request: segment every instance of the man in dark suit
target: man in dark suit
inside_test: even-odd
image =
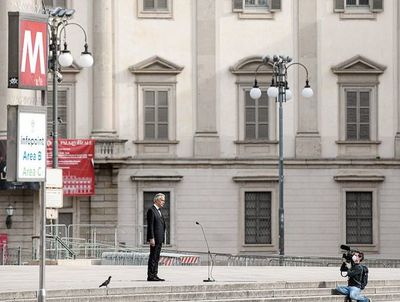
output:
[[[154,196],[153,202],[153,206],[147,210],[147,241],[150,245],[150,253],[148,263],[148,272],[147,281],[166,281],[163,279],[158,277],[158,265],[162,244],[164,241],[166,227],[165,222],[160,210],[164,206],[165,202],[165,194],[159,193]]]

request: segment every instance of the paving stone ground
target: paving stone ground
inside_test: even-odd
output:
[[[163,282],[146,282],[147,266],[141,266],[76,265],[47,265],[45,272],[45,289],[76,289],[97,288],[110,274],[112,278],[110,288],[170,285],[174,286],[185,285],[204,284],[203,279],[207,279],[208,274],[207,266],[159,266],[159,276],[167,280]],[[346,278],[340,277],[339,267],[290,267],[262,266],[240,267],[216,266],[213,270],[213,276],[217,283],[252,282],[297,281],[342,281],[346,284]],[[0,266],[0,292],[8,292],[37,290],[39,286],[39,266]],[[369,280],[400,280],[400,268],[370,268]]]

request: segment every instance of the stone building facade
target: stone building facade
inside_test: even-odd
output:
[[[203,224],[212,252],[260,254],[278,254],[278,118],[276,102],[264,93],[271,84],[272,66],[262,67],[256,75],[264,96],[256,102],[248,97],[257,69],[264,55],[289,55],[306,66],[314,95],[310,100],[300,96],[306,77],[304,68],[295,65],[288,70],[289,85],[294,98],[284,103],[284,165],[285,255],[338,256],[340,243],[363,249],[370,257],[395,258],[400,250],[398,218],[400,214],[400,108],[399,104],[400,38],[400,4],[393,0],[217,0],[109,0],[67,1],[45,1],[50,5],[64,5],[77,10],[73,20],[86,28],[95,63],[91,69],[80,69],[78,65],[64,70],[64,79],[58,88],[65,99],[65,136],[71,138],[96,138],[96,194],[90,197],[66,199],[57,223],[66,225],[70,237],[85,237],[88,228],[97,224],[99,240],[135,247],[143,245],[144,213],[154,193],[165,192],[167,196],[168,246],[176,250],[205,251],[202,234],[195,222]],[[0,233],[8,233],[10,246],[18,246],[22,237],[26,250],[31,248],[31,237],[38,233],[38,216],[37,192],[33,190],[1,191],[0,202]],[[6,104],[38,104],[37,94],[27,91],[11,91],[3,86],[0,90],[0,136],[6,137]],[[40,10],[39,0],[1,1],[0,35],[4,41],[7,35],[6,12],[12,10]],[[12,229],[4,229],[5,209],[10,202],[15,204],[16,212]],[[82,43],[80,32],[71,33],[70,44],[73,52],[79,53]],[[0,60],[6,67],[7,49],[0,48]],[[0,81],[5,83],[7,75],[2,69]]]

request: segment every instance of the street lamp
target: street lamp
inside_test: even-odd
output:
[[[62,76],[60,67],[68,67],[72,65],[74,59],[71,53],[68,49],[66,28],[71,25],[79,27],[82,31],[84,35],[84,49],[80,56],[77,60],[77,64],[81,67],[89,67],[93,65],[93,58],[91,54],[88,50],[87,34],[83,27],[77,23],[69,22],[75,12],[75,9],[66,9],[59,7],[52,9],[48,12],[49,16],[49,30],[51,34],[49,48],[50,52],[49,65],[49,69],[52,74],[53,84],[53,92],[52,90],[53,102],[52,129],[53,146],[52,153],[53,168],[58,168],[58,115],[57,117],[58,99],[57,93],[58,83],[62,83]],[[63,41],[63,50],[59,49]]]
[[[53,147],[52,154],[52,168],[58,168],[58,118],[57,113],[58,105],[57,86],[62,80],[62,76],[60,67],[69,67],[73,62],[73,58],[68,48],[66,40],[66,28],[71,25],[77,26],[83,31],[85,40],[84,49],[76,63],[82,67],[90,67],[93,63],[93,58],[91,54],[88,50],[87,36],[85,31],[81,25],[69,22],[75,12],[75,9],[66,9],[59,7],[49,10],[44,9],[44,14],[48,14],[48,27],[50,34],[49,49],[50,53],[49,58],[49,72],[52,73],[53,85],[53,93],[52,91],[53,101],[52,128]],[[45,285],[45,256],[46,246],[45,239],[46,235],[45,224],[46,209],[45,204],[45,190],[43,187],[40,220],[41,227],[40,230],[40,262],[39,281],[38,302],[45,302],[46,298]],[[62,40],[64,41],[64,49],[60,51],[60,47]],[[63,33],[63,39],[61,39]]]
[[[292,59],[288,56],[274,55],[272,59],[272,78],[271,85],[267,91],[268,96],[272,98],[276,98],[276,100],[279,104],[279,255],[284,256],[284,199],[283,195],[284,191],[284,177],[283,168],[284,164],[283,159],[283,110],[282,103],[292,98],[292,93],[288,87],[287,76],[287,71],[291,66],[296,65],[302,66],[306,72],[306,82],[302,92],[302,96],[308,98],[313,97],[313,91],[309,84],[308,70],[303,64],[295,62],[291,63]],[[263,61],[256,69],[255,74],[255,78],[253,87],[250,91],[251,98],[256,99],[260,98],[262,94],[257,82],[256,76],[259,69],[262,65],[267,65],[271,58],[268,56],[263,57]]]
[[[15,210],[13,206],[10,203],[6,209],[6,215],[7,213],[6,221],[6,225],[7,229],[10,229],[12,226],[12,217],[14,214],[14,210]]]

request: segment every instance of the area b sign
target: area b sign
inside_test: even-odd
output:
[[[47,16],[39,14],[31,14],[16,12],[9,12],[9,26],[8,77],[8,88],[15,88],[45,90],[47,87],[47,47],[48,43],[47,38]]]

